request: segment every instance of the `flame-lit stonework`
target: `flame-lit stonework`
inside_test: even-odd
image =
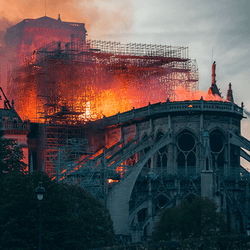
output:
[[[16,100],[16,109],[22,119],[28,119],[33,122],[43,122],[50,117],[66,109],[72,123],[98,119],[104,116],[109,116],[132,109],[145,106],[149,102],[154,103],[168,99],[175,100],[175,90],[180,86],[189,91],[196,91],[198,87],[198,69],[195,60],[190,59],[187,47],[132,43],[128,44],[123,44],[116,42],[92,40],[86,40],[86,31],[83,24],[77,23],[62,22],[60,18],[57,20],[47,17],[36,19],[26,19],[7,30],[5,37],[6,44],[15,48],[16,56],[12,58],[8,73],[8,97]]]
[[[239,232],[245,232],[250,212],[249,174],[240,164],[240,156],[250,161],[250,157],[243,149],[250,151],[250,142],[241,136],[241,120],[243,116],[243,104],[240,108],[234,102],[230,83],[226,101],[222,98],[217,87],[215,77],[215,63],[213,64],[212,85],[207,93],[197,90],[198,71],[195,62],[187,57],[187,48],[157,45],[129,44],[125,45],[120,43],[99,41],[88,41],[82,38],[72,36],[69,43],[56,41],[33,51],[32,56],[18,57],[19,63],[8,74],[9,95],[17,100],[15,106],[21,118],[31,119],[31,129],[28,139],[30,169],[45,170],[52,179],[78,184],[87,189],[107,205],[114,223],[115,233],[125,240],[137,242],[150,237],[159,212],[162,208],[175,206],[188,196],[201,195],[214,199],[218,205],[219,209]]]
[[[200,195],[214,198],[219,206],[220,211],[225,214],[230,221],[242,230],[246,227],[243,213],[237,221],[235,217],[242,210],[232,211],[234,196],[242,197],[243,206],[246,210],[248,204],[244,204],[245,192],[236,188],[236,185],[246,186],[247,171],[240,166],[239,160],[242,153],[240,146],[250,150],[250,144],[240,136],[240,121],[243,116],[243,109],[230,102],[200,100],[196,101],[167,102],[150,105],[139,109],[135,109],[96,121],[85,124],[89,147],[101,148],[100,154],[92,158],[88,156],[69,168],[65,165],[60,165],[67,171],[57,176],[63,181],[71,182],[76,180],[81,185],[105,201],[111,213],[115,228],[116,234],[131,236],[136,241],[151,234],[153,225],[160,210],[164,207],[173,207],[188,195]]]

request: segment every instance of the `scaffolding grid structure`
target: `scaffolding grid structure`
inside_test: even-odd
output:
[[[180,86],[193,91],[198,90],[198,68],[195,60],[189,59],[188,48],[162,45],[129,43],[123,44],[116,42],[93,40],[86,40],[71,36],[71,41],[67,43],[55,41],[45,45],[29,55],[18,56],[9,67],[7,88],[9,98],[15,99],[15,108],[22,119],[28,119],[32,122],[44,123],[44,150],[45,154],[43,163],[44,169],[52,178],[56,178],[59,148],[68,146],[70,140],[77,140],[86,138],[80,126],[88,120],[95,120],[118,113],[145,106],[150,102],[155,103],[160,101],[175,100],[175,90]],[[164,93],[160,98],[159,93]]]

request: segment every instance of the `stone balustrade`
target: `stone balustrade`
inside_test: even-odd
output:
[[[30,125],[26,123],[13,123],[6,122],[2,123],[2,130],[28,130],[30,129]]]
[[[135,120],[142,119],[149,116],[155,115],[166,114],[164,115],[171,114],[176,114],[185,112],[190,113],[188,112],[206,113],[204,112],[213,113],[220,113],[234,115],[243,117],[243,107],[239,107],[239,106],[233,103],[224,101],[205,101],[202,99],[200,100],[192,101],[188,101],[172,102],[168,101],[163,103],[149,104],[145,107],[131,110],[123,113],[119,113],[113,116],[105,117],[101,120],[94,122],[97,124],[102,123],[102,126],[110,126],[115,124],[124,123],[131,120]]]

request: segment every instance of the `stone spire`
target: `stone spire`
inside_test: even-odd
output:
[[[216,63],[215,60],[212,66],[212,81],[211,86],[208,91],[208,93],[215,95],[217,95],[221,97],[221,94],[216,84]]]
[[[228,89],[227,96],[226,100],[230,102],[234,103],[234,100],[232,91],[231,87],[231,83],[229,83],[229,88]]]

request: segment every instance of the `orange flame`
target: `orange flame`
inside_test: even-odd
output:
[[[182,101],[195,100],[199,100],[202,98],[206,101],[225,101],[224,99],[217,95],[214,95],[208,92],[204,92],[200,90],[195,91],[197,92],[189,91],[188,91],[182,87],[179,87],[179,88],[175,90],[176,98],[175,102],[176,101]]]
[[[110,179],[106,180],[109,182],[107,183],[119,182],[118,180]]]
[[[118,166],[116,169],[116,173],[120,173],[120,174],[121,179],[127,170],[126,168],[122,166]]]

